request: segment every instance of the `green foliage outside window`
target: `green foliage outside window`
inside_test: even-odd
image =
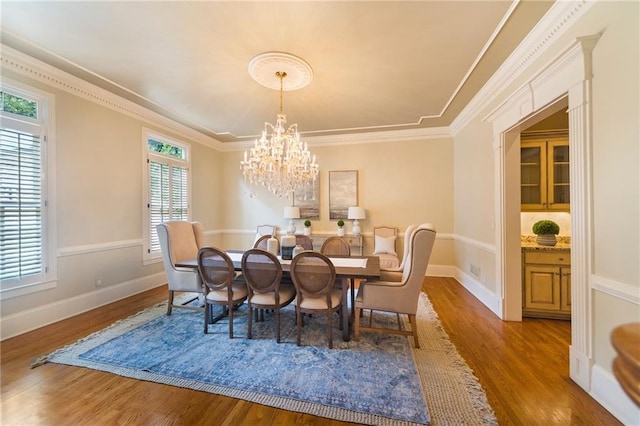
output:
[[[148,146],[149,150],[153,151],[174,157],[184,159],[184,151],[182,148],[151,139],[148,139]]]
[[[37,117],[37,102],[13,95],[4,92],[0,92],[2,111],[36,119]]]

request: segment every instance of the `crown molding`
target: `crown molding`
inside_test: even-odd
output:
[[[342,145],[361,144],[384,143],[413,141],[429,139],[433,139],[452,138],[451,130],[446,126],[438,127],[414,129],[356,133],[307,137],[302,136],[302,139],[310,146],[327,146]],[[255,141],[245,141],[226,144],[221,150],[226,152],[233,151],[244,150],[254,146]]]
[[[176,132],[195,141],[218,151],[225,152],[243,150],[253,146],[253,141],[223,143],[177,122],[79,78],[5,45],[1,45],[0,60],[1,65],[22,75],[134,118],[164,130]],[[439,127],[384,131],[380,132],[368,132],[308,137],[303,138],[310,145],[320,146],[407,141],[453,137],[449,127]]]
[[[0,54],[0,64],[4,67],[22,75],[97,104],[167,131],[172,131],[189,138],[194,141],[217,150],[221,150],[223,143],[166,117],[70,74],[12,48],[2,44]]]
[[[481,113],[483,108],[497,98],[503,88],[507,86],[523,73],[530,65],[552,46],[554,42],[584,15],[597,0],[582,0],[578,1],[556,1],[548,12],[507,59],[454,120],[450,127],[454,136],[458,133],[477,116]]]

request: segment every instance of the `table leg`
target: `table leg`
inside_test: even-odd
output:
[[[343,341],[350,341],[350,336],[349,323],[350,315],[348,307],[349,279],[345,278],[341,278],[342,292],[342,307],[343,329]]]

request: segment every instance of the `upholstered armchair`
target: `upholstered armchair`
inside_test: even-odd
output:
[[[410,237],[413,231],[416,229],[418,225],[412,224],[407,227],[405,231],[404,237],[404,241],[403,254],[402,260],[397,267],[381,267],[380,276],[380,280],[385,281],[401,281],[404,268],[407,263],[409,248]]]
[[[373,254],[379,257],[380,261],[380,269],[391,269],[398,268],[400,263],[397,254],[396,246],[397,234],[397,228],[385,226],[374,227],[374,247]]]
[[[265,224],[266,225],[258,225],[256,231],[256,235],[254,241],[254,246],[255,248],[255,244],[261,237],[266,236],[276,236],[277,228],[277,227],[278,226]]]
[[[203,245],[204,233],[202,224],[198,222],[178,221],[163,222],[156,226],[168,283],[169,294],[167,310],[167,315],[171,315],[172,307],[202,310],[202,308],[189,305],[196,297],[182,304],[174,304],[174,292],[204,293],[204,288],[197,269],[176,267],[176,263],[187,260],[197,258],[199,248]]]
[[[361,283],[355,300],[355,340],[358,341],[360,331],[382,332],[413,336],[415,347],[419,348],[416,317],[419,297],[435,239],[437,233],[431,224],[424,224],[417,227],[411,234],[409,238],[409,250],[405,255],[407,259],[401,281],[368,281]],[[382,311],[396,313],[399,322],[400,320],[399,314],[408,314],[411,330],[402,330],[400,323],[398,323],[398,329],[371,327],[371,317],[374,311]],[[369,319],[369,325],[365,327],[360,326],[360,314],[363,308],[372,310]]]

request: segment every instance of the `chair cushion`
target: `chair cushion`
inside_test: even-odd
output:
[[[374,248],[374,255],[382,254],[386,254],[397,255],[395,247],[395,242],[396,238],[395,236],[389,237],[382,237],[378,235],[375,235]]]
[[[245,283],[241,282],[234,281],[232,285],[233,297],[233,301],[240,300],[247,297],[248,291]],[[227,294],[227,289],[219,291],[210,291],[206,297],[208,301],[215,302],[227,302],[228,299]]]
[[[270,292],[268,293],[255,293],[251,298],[251,303],[258,305],[275,305],[275,292]],[[295,288],[291,285],[280,285],[279,289],[280,299],[280,303],[281,305],[291,301],[295,296]]]
[[[399,266],[399,259],[397,255],[387,254],[377,254],[380,260],[380,269],[397,269]]]
[[[327,310],[326,295],[321,297],[303,297],[300,303],[300,307],[304,309],[308,309]],[[332,304],[331,308],[334,308],[341,304],[342,296],[342,289],[333,289],[331,295],[331,302]]]

